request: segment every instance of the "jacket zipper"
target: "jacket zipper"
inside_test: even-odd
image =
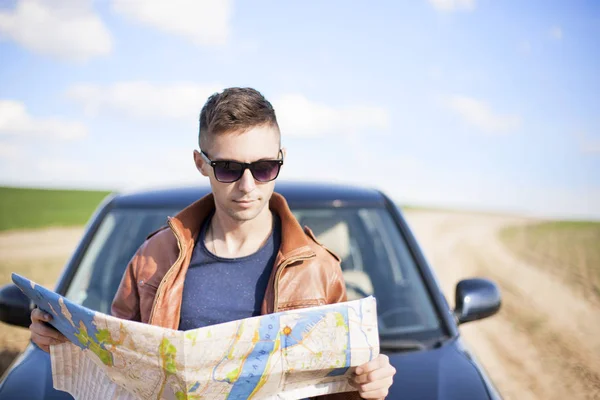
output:
[[[176,238],[179,250],[179,255],[175,262],[169,269],[161,281],[158,287],[156,296],[153,303],[150,317],[149,322],[152,323],[156,308],[162,294],[161,290],[164,284],[168,279],[171,273],[172,275],[173,266],[178,264],[184,254],[180,238],[179,237],[171,222],[170,217],[167,221],[170,228],[174,234]]]
[[[308,255],[293,257],[287,260],[279,266],[275,276],[274,287],[274,305],[273,312],[277,312],[278,308],[278,285],[280,276],[283,270],[290,264],[297,261],[310,259],[317,255],[313,253]]]

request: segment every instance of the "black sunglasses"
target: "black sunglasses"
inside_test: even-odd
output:
[[[250,170],[255,180],[259,182],[268,182],[276,179],[283,164],[283,153],[280,149],[281,159],[273,160],[261,160],[250,163],[245,163],[229,160],[223,160],[213,161],[208,158],[207,154],[202,151],[200,153],[206,162],[210,164],[213,168],[214,174],[217,181],[224,183],[231,183],[240,179],[243,175],[246,169]]]

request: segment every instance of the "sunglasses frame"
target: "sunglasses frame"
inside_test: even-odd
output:
[[[249,163],[242,162],[233,160],[222,160],[214,161],[210,159],[206,153],[202,150],[199,151],[205,162],[207,162],[213,168],[213,172],[216,180],[222,183],[232,183],[236,182],[241,179],[247,169],[249,169],[255,181],[263,183],[270,182],[276,179],[280,172],[281,167],[284,162],[283,156],[283,152],[280,148],[279,152],[281,155],[281,159],[265,160],[260,160]],[[218,179],[215,169],[216,164],[220,162],[225,162],[238,164],[242,166],[240,176],[236,180],[228,182],[229,181],[222,181]],[[265,161],[278,163],[278,168],[277,173],[274,178],[267,181],[262,181],[257,179],[251,167],[256,164]]]

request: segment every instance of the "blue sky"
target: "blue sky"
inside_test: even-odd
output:
[[[427,0],[373,3],[340,1],[318,2],[155,1],[13,0],[0,2],[0,185],[123,189],[205,183],[193,166],[192,151],[197,143],[197,115],[208,95],[229,86],[251,86],[261,91],[275,106],[288,156],[280,178],[345,182],[380,188],[403,203],[513,212],[568,218],[600,218],[600,3],[593,1],[545,1]]]

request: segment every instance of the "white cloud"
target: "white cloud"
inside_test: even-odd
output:
[[[446,12],[460,10],[466,10],[470,11],[474,10],[476,4],[476,0],[428,0],[429,2],[436,10]]]
[[[305,139],[312,144],[291,148],[281,173],[281,179],[299,181],[314,181],[349,184],[381,189],[394,200],[404,204],[461,209],[518,213],[528,215],[568,218],[591,218],[600,219],[600,188],[591,186],[576,188],[553,186],[541,186],[529,183],[492,179],[482,170],[475,168],[463,173],[450,172],[442,166],[433,165],[416,156],[404,153],[400,149],[394,157],[385,156],[375,147],[364,142],[361,148],[350,145],[345,141],[341,142],[335,152],[320,148],[317,139]],[[323,168],[323,163],[315,162],[307,162],[307,160],[327,160],[327,168]]]
[[[200,110],[210,95],[223,89],[219,84],[205,85],[183,82],[161,85],[141,81],[139,82],[121,82],[106,86],[91,84],[81,84],[73,86],[66,92],[69,98],[81,104],[88,115],[97,115],[104,112],[116,112],[133,118],[167,118],[187,120],[193,120],[198,118]],[[379,107],[357,105],[341,107],[332,106],[311,101],[298,94],[288,94],[273,102],[280,127],[284,135],[305,136],[314,136],[328,134],[343,134],[368,131],[381,133],[390,130],[390,115],[386,109]]]
[[[194,164],[191,148],[175,148],[165,144],[163,151],[154,154],[155,162],[151,163],[144,162],[143,156],[128,154],[114,154],[100,161],[82,159],[75,154],[66,153],[60,157],[53,156],[30,159],[23,157],[15,157],[10,159],[2,160],[2,147],[0,144],[0,161],[6,161],[0,163],[0,183],[8,184],[48,187],[65,187],[98,189],[102,188],[131,190],[161,187],[189,186],[208,183],[208,180],[200,175]]]
[[[19,0],[14,9],[0,12],[0,38],[7,38],[35,52],[57,57],[62,59],[82,61],[92,57],[104,55],[110,53],[112,46],[111,36],[102,21],[93,11],[89,0],[59,0],[50,2],[42,0]]]
[[[63,158],[44,158],[37,161],[35,165],[37,170],[53,180],[59,177],[68,177],[68,180],[84,180],[90,176],[89,166],[83,163],[72,160],[68,160]]]
[[[332,134],[345,134],[359,132],[383,132],[389,130],[391,124],[389,112],[383,108],[379,107],[355,105],[355,106],[336,107],[311,101],[299,94],[288,94],[273,103],[281,130],[284,135],[307,136],[314,136]]]
[[[163,85],[157,85],[142,81],[136,82],[121,82],[106,86],[91,84],[79,84],[74,86],[67,91],[67,96],[83,105],[85,112],[89,115],[96,115],[102,112],[117,112],[131,117],[146,118],[166,118],[197,119],[200,111],[209,96],[222,88],[218,85],[201,85],[185,82]]]
[[[503,115],[495,113],[486,102],[465,96],[455,95],[448,99],[446,103],[449,108],[459,114],[464,121],[486,132],[497,133],[508,132],[519,128],[521,124],[521,118],[517,115]]]
[[[222,45],[227,43],[231,30],[230,21],[233,7],[231,0],[172,0],[166,1],[158,0],[133,1],[129,0],[112,0],[112,10],[129,18],[158,29],[162,31],[187,37],[197,44],[202,45]]]
[[[128,177],[123,177],[123,181],[120,183],[121,187],[133,190],[139,188],[168,187],[189,186],[209,183],[208,179],[202,176],[196,168],[193,158],[193,148],[180,146],[176,147],[166,145],[160,154],[156,154],[156,160],[152,167],[144,166],[140,169],[139,164],[131,169]],[[163,165],[159,169],[157,165]]]
[[[0,142],[0,159],[13,161],[19,158],[21,154],[21,149],[19,146],[12,144]]]
[[[58,156],[49,153],[50,157],[27,157],[23,156],[10,158],[4,163],[0,163],[0,182],[5,185],[26,186],[33,187],[91,189],[113,188],[114,184],[107,185],[101,180],[106,179],[104,168],[111,167],[110,163],[100,165],[89,162],[75,160],[73,153],[68,153]],[[113,171],[111,179],[119,179]]]
[[[516,210],[521,210],[530,215],[545,217],[585,219],[591,219],[600,220],[600,188],[591,186],[576,189],[568,188],[524,185],[509,188],[502,193],[498,193],[499,197],[496,201],[509,204]],[[489,204],[494,204],[491,199],[488,199]]]
[[[63,119],[58,117],[44,118],[40,118],[29,115],[23,103],[10,100],[0,100],[0,136],[5,135],[21,137],[35,137],[58,140],[71,140],[81,138],[87,136],[87,130],[85,126],[80,123]]]
[[[553,38],[558,40],[562,39],[563,35],[563,32],[561,28],[557,26],[555,26],[550,30],[550,34]]]

